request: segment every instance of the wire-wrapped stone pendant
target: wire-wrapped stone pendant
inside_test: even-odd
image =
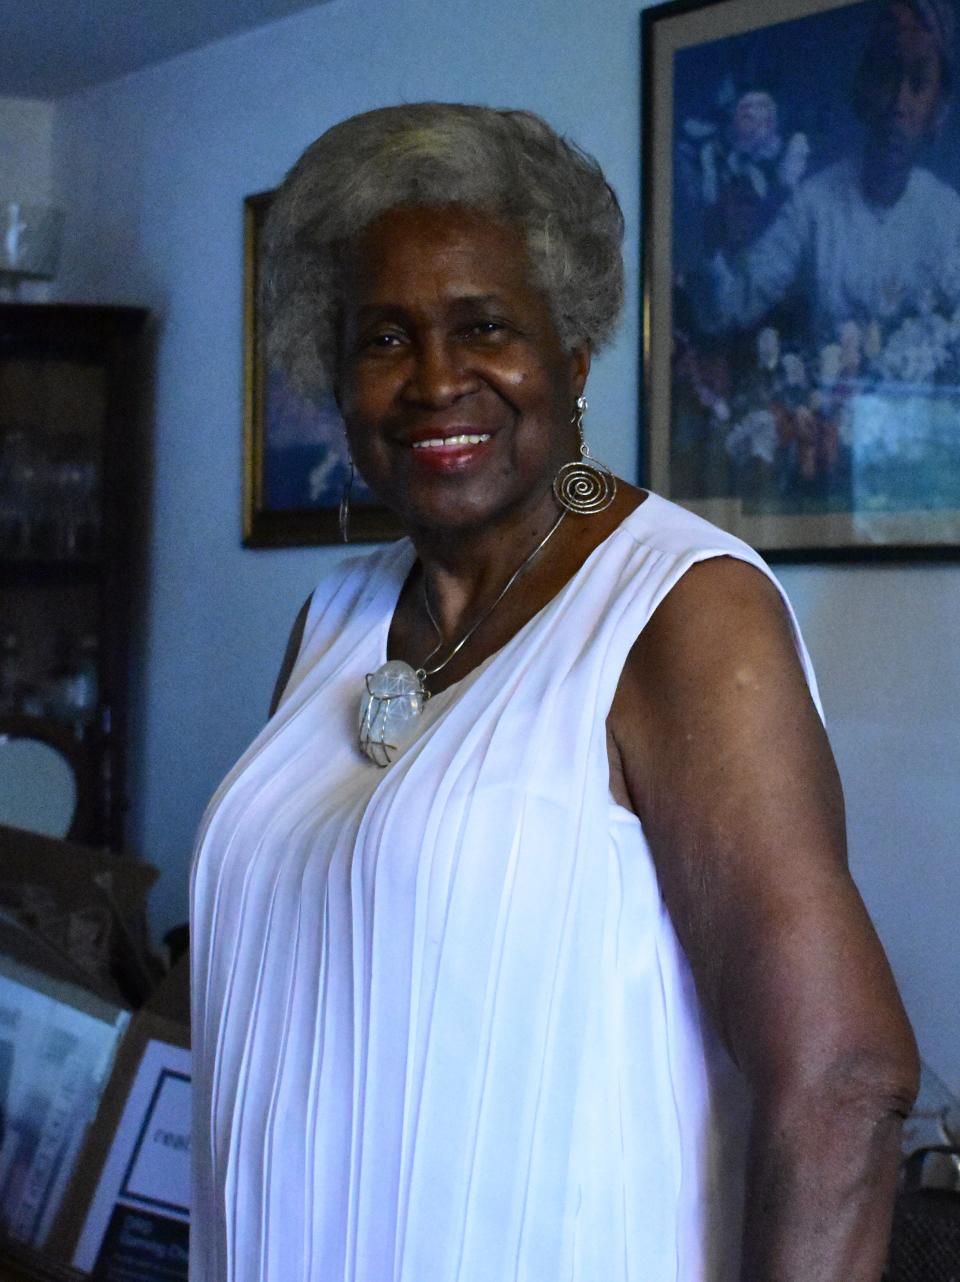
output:
[[[362,753],[377,766],[385,768],[411,739],[429,694],[424,685],[425,673],[400,660],[390,660],[365,677],[365,692],[361,699],[359,719],[359,746]]]
[[[424,610],[440,640],[417,670],[403,660],[388,660],[374,672],[366,674],[359,715],[359,749],[370,761],[382,768],[389,766],[395,756],[413,737],[425,703],[431,697],[425,681],[444,669],[462,649],[495,609],[514,583],[544,548],[559,528],[566,514],[562,510],[549,530],[509,577],[494,600],[479,615],[441,661],[430,667],[426,666],[445,645],[440,628],[432,611],[424,582],[423,590]]]

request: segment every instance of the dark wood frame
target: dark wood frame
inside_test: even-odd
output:
[[[260,332],[258,308],[261,233],[275,191],[269,190],[247,196],[244,201],[243,217],[244,270],[243,277],[243,354],[244,406],[243,429],[243,545],[252,548],[267,548],[341,543],[337,506],[281,509],[267,507],[265,501],[265,435],[269,425],[265,397],[265,364]],[[350,515],[349,530],[350,542],[372,542],[398,538],[401,532],[395,517],[383,506],[354,505]]]
[[[750,0],[670,0],[641,11],[642,125],[641,377],[642,383],[641,483],[671,498],[669,467],[662,462],[668,449],[672,423],[670,419],[670,355],[672,328],[671,218],[664,215],[664,203],[672,211],[672,199],[663,197],[663,169],[668,166],[672,185],[672,117],[664,119],[656,84],[664,74],[658,27],[690,17],[701,26],[713,19],[713,31],[692,43],[705,43],[735,33],[720,26],[724,16],[735,21],[737,34],[849,4],[851,0]],[[732,531],[755,543],[770,561],[845,561],[954,560],[960,557],[960,542],[950,537],[937,541],[871,542],[828,538],[799,538],[786,544],[770,543],[739,528]]]

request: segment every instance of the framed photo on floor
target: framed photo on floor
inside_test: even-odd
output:
[[[271,368],[264,358],[258,303],[262,234],[273,191],[266,191],[244,198],[244,451],[243,544],[248,547],[276,547],[341,542],[338,517],[340,499],[351,472],[343,425],[332,396],[317,405],[303,397],[279,369]],[[378,503],[357,473],[350,492],[350,541],[362,542],[396,538],[400,532],[394,516]]]
[[[715,0],[708,4],[680,0],[643,11],[643,242],[645,483],[780,559],[959,556],[960,543],[960,113],[951,106],[960,0]]]

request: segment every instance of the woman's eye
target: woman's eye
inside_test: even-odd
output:
[[[506,331],[506,326],[501,322],[493,320],[477,320],[466,327],[467,336],[485,339],[498,336]]]
[[[379,332],[364,337],[361,341],[361,349],[380,351],[392,349],[400,345],[402,341],[401,336],[393,332]]]

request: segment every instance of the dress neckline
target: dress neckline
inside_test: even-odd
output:
[[[530,630],[570,591],[588,571],[592,564],[613,541],[625,533],[635,537],[638,531],[635,527],[647,524],[651,505],[656,503],[659,497],[649,490],[641,490],[645,497],[623,519],[588,555],[559,591],[535,613],[500,647],[478,663],[460,678],[430,697],[427,708],[472,680]],[[373,670],[388,661],[387,642],[402,590],[417,560],[416,551],[411,540],[405,536],[396,546],[396,554],[386,562],[382,594],[385,608],[379,625],[371,634],[376,646]]]

